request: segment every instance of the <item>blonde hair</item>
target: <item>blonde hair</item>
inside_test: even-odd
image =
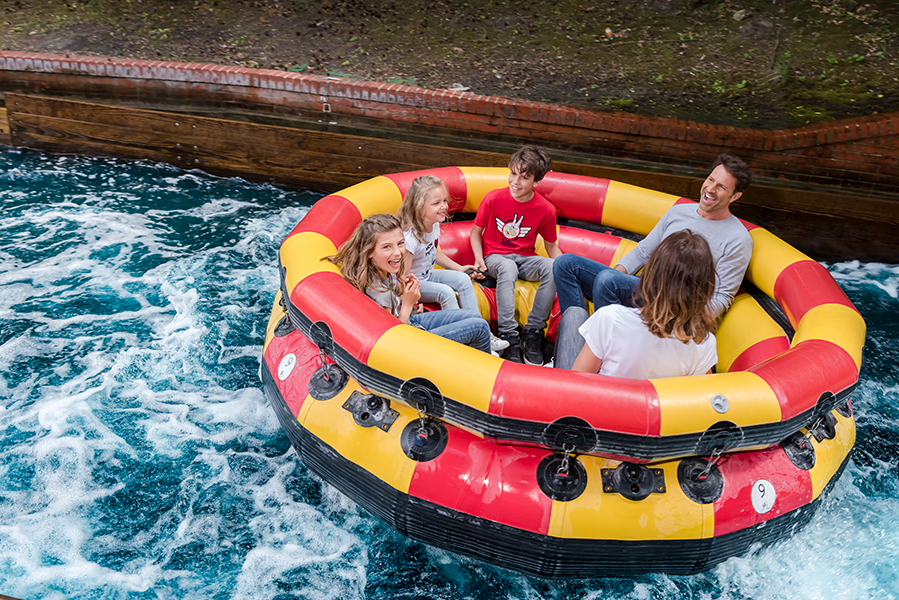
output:
[[[434,175],[423,175],[415,178],[405,195],[402,203],[397,212],[397,216],[404,231],[410,230],[420,242],[424,242],[424,236],[430,231],[425,231],[425,225],[423,217],[426,198],[428,193],[436,187],[442,187],[448,191],[443,181]]]
[[[642,320],[651,333],[660,338],[674,337],[685,344],[691,340],[701,344],[716,328],[718,322],[707,306],[715,288],[715,272],[713,258],[707,240],[687,229],[667,236],[650,255],[635,292],[635,302],[641,313]]]
[[[386,291],[392,288],[398,295],[402,294],[403,286],[402,282],[391,283],[391,277],[372,262],[370,258],[377,243],[378,236],[396,230],[401,230],[400,223],[394,215],[386,214],[377,214],[365,218],[357,227],[335,255],[325,257],[321,259],[339,265],[340,271],[346,280],[363,293],[370,287],[379,291]],[[405,255],[401,258],[400,273],[404,270]]]

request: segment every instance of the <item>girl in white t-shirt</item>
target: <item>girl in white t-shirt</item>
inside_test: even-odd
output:
[[[449,193],[443,181],[434,175],[423,175],[413,180],[397,213],[403,230],[406,252],[405,273],[413,273],[420,283],[421,301],[425,303],[439,303],[442,309],[464,309],[479,310],[471,278],[484,279],[483,275],[472,265],[461,265],[450,258],[439,248],[440,224],[446,220],[449,207]],[[508,346],[508,342],[491,335],[491,348],[496,352]],[[437,264],[443,269],[434,269]]]
[[[713,259],[707,242],[703,237],[684,229],[668,236],[651,254],[640,278],[635,295],[636,309],[613,304],[600,308],[577,328],[582,346],[570,368],[574,370],[630,378],[657,378],[707,373],[717,361],[716,340],[713,333],[718,322],[705,306],[715,290],[715,275]],[[565,337],[578,337],[574,330],[578,307],[566,309]],[[560,340],[560,344],[571,344],[573,340]],[[563,335],[563,328],[560,324],[560,339]]]

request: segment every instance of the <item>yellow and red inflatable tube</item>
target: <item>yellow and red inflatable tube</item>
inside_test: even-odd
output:
[[[335,266],[319,259],[335,253],[365,215],[395,212],[412,180],[424,171],[376,177],[321,199],[282,244],[283,288],[295,321],[328,324],[336,347],[359,368],[347,368],[371,391],[405,401],[397,391],[400,382],[421,377],[433,383],[446,401],[440,418],[483,437],[510,444],[546,445],[546,427],[574,415],[596,433],[597,443],[585,453],[644,463],[703,452],[722,430],[728,431],[728,450],[765,448],[845,402],[857,382],[865,331],[863,319],[826,269],[761,228],[745,223],[755,246],[746,279],[782,306],[795,333],[791,341],[749,295],[739,295],[719,329],[719,368],[716,374],[651,380],[632,380],[534,367],[504,361],[401,324],[343,280]],[[671,205],[689,200],[608,180],[550,172],[537,188],[555,206],[561,219],[590,222],[645,235]],[[506,185],[506,168],[445,168],[430,170],[446,183],[452,199],[451,212],[474,212],[486,192]],[[613,264],[635,243],[562,226],[559,247]],[[460,224],[456,248],[451,248],[452,233],[440,240],[445,252],[466,263],[465,224]],[[383,375],[387,380],[365,380],[364,373]]]
[[[805,429],[800,432],[814,448],[814,463],[798,467],[780,445],[760,450],[725,454],[712,470],[722,478],[720,495],[701,502],[687,495],[680,480],[681,459],[652,465],[666,484],[664,491],[636,501],[604,489],[603,470],[619,467],[618,461],[594,456],[571,457],[582,464],[587,482],[583,493],[570,501],[555,500],[541,491],[536,478],[542,461],[554,452],[531,446],[500,444],[449,424],[447,446],[435,459],[421,462],[408,458],[401,449],[401,433],[420,418],[417,411],[400,403],[391,404],[400,414],[389,430],[359,426],[344,406],[351,394],[367,392],[352,379],[336,396],[321,401],[308,395],[306,385],[320,365],[319,350],[297,330],[278,336],[274,328],[286,315],[277,300],[267,330],[263,371],[266,393],[287,433],[307,467],[400,532],[427,543],[533,575],[549,578],[587,577],[662,572],[685,574],[703,571],[728,558],[791,534],[809,520],[827,486],[840,474],[856,437],[853,417],[833,411],[833,433],[820,439]],[[289,371],[279,371],[280,364],[296,365]]]

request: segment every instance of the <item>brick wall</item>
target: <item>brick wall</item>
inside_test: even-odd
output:
[[[595,110],[452,91],[260,69],[250,69],[217,65],[11,52],[0,52],[0,91],[73,94],[133,102],[143,100],[247,109],[326,121],[331,121],[472,140],[517,143],[528,141],[556,149],[592,154],[599,161],[606,159],[633,161],[658,168],[670,167],[704,169],[724,150],[744,158],[753,168],[757,177],[798,184],[813,184],[857,193],[899,195],[899,113],[876,115],[787,129],[758,129]]]

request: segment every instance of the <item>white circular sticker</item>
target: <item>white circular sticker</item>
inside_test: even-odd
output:
[[[278,367],[278,376],[280,381],[284,381],[292,372],[297,362],[296,354],[291,353],[284,356],[281,360]]]
[[[776,492],[772,483],[764,479],[760,479],[753,484],[751,492],[751,500],[753,507],[758,514],[763,514],[771,510],[775,503],[776,499]]]

